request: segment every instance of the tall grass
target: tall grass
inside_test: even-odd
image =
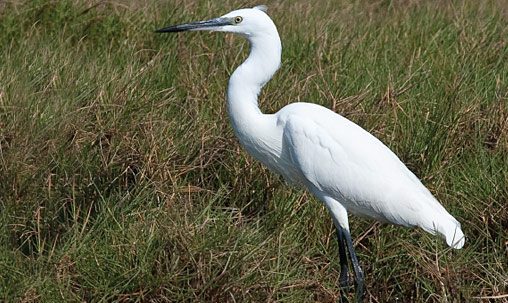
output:
[[[213,17],[247,4],[239,1],[61,1],[0,1],[0,300],[32,302],[70,301],[249,302],[335,302],[340,295],[338,254],[333,225],[324,207],[307,193],[290,188],[241,151],[227,122],[224,98],[228,75],[244,59],[249,46],[240,38],[218,34],[154,35],[153,29],[170,24]],[[282,68],[264,90],[260,102],[264,112],[272,112],[295,100],[319,103],[360,124],[390,146],[461,223],[468,240],[463,250],[451,251],[442,240],[418,230],[380,224],[351,217],[351,229],[365,274],[368,302],[460,302],[508,300],[508,207],[508,4],[504,1],[427,2],[409,1],[294,1],[268,1],[269,12],[278,26],[284,45]]]

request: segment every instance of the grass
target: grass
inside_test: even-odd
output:
[[[153,29],[170,24],[213,17],[237,8],[258,3],[233,1],[210,2],[206,1],[21,1],[0,1],[0,300],[14,302],[91,302],[106,301],[135,302],[335,302],[338,297],[338,254],[333,225],[324,207],[307,193],[290,188],[242,152],[227,122],[224,95],[228,76],[245,56],[249,45],[240,38],[219,34],[154,35]],[[418,230],[385,225],[357,218],[350,218],[353,237],[366,274],[367,302],[501,302],[508,299],[508,9],[505,1],[424,2],[414,1],[318,1],[312,4],[298,0],[289,2],[266,1],[283,39],[283,66],[263,92],[260,103],[264,112],[273,112],[291,101],[306,100],[329,107],[366,128],[392,148],[461,223],[468,240],[463,250],[451,251],[442,240]]]

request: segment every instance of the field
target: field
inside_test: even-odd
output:
[[[168,1],[71,1],[13,0],[0,2],[0,302],[336,302],[340,298],[338,252],[333,224],[324,206],[306,192],[295,189],[257,163],[240,148],[227,119],[225,94],[228,77],[247,55],[248,43],[239,37],[216,33],[154,34],[152,30],[175,23],[213,18],[234,9],[259,4],[251,1],[172,0]],[[308,101],[326,106],[364,127],[387,144],[461,223],[468,240],[462,250],[450,250],[443,240],[418,229],[406,229],[350,216],[351,231],[366,277],[366,302],[508,302],[508,1],[266,1],[270,13],[279,30],[284,46],[281,69],[263,91],[259,102],[263,112],[270,113],[293,101]],[[344,292],[352,300],[354,291]]]

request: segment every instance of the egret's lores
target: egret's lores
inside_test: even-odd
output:
[[[452,217],[396,155],[379,140],[356,124],[326,108],[312,103],[291,103],[274,114],[262,114],[257,101],[261,89],[269,81],[281,65],[281,43],[276,26],[267,14],[265,5],[252,8],[240,9],[214,19],[171,26],[156,31],[160,33],[204,30],[237,33],[247,38],[250,43],[250,53],[247,59],[234,71],[229,80],[227,95],[227,105],[232,127],[242,146],[254,157],[273,171],[283,176],[287,182],[305,187],[325,204],[331,215],[337,231],[341,269],[340,280],[341,286],[348,285],[346,246],[350,255],[357,283],[357,293],[363,294],[363,275],[354,250],[349,229],[348,212],[381,221],[407,226],[417,226],[432,234],[441,234],[449,246],[458,249],[463,247],[465,240],[458,221]]]

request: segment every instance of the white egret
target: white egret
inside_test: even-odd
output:
[[[348,286],[348,271],[346,246],[349,253],[355,274],[357,286],[357,299],[363,296],[363,274],[355,253],[349,229],[348,212],[381,221],[411,227],[417,226],[430,233],[442,235],[449,246],[458,249],[463,247],[465,240],[458,221],[450,215],[413,173],[406,167],[394,153],[379,140],[356,124],[326,108],[312,103],[292,103],[273,114],[262,114],[257,101],[261,89],[272,77],[279,68],[281,60],[281,43],[276,26],[266,13],[266,5],[236,10],[214,19],[166,27],[155,31],[160,33],[204,30],[235,33],[245,37],[250,43],[250,53],[247,59],[234,71],[229,80],[227,95],[227,106],[232,126],[242,146],[256,159],[273,171],[281,175],[290,183],[300,185],[308,190],[324,203],[331,215],[337,232],[341,270],[340,283],[342,287]]]

